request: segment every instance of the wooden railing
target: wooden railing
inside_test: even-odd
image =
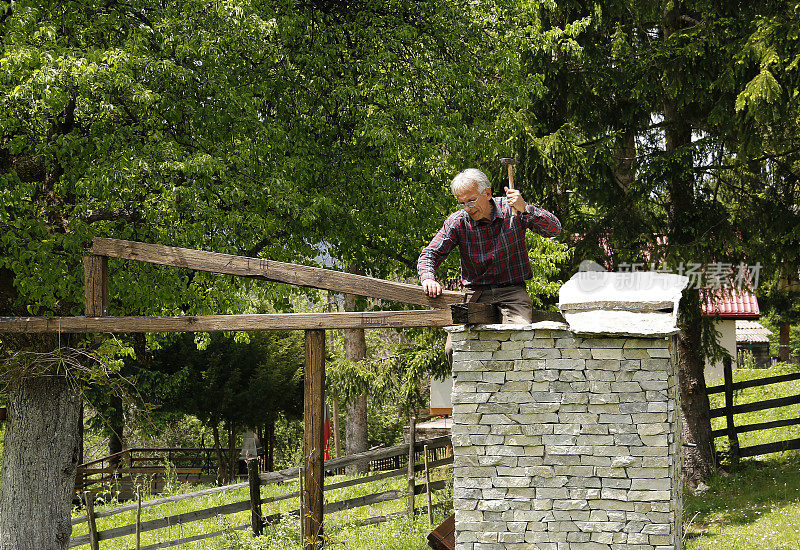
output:
[[[145,479],[153,483],[161,482],[169,475],[175,475],[180,481],[202,481],[204,476],[216,476],[218,467],[217,452],[214,448],[132,448],[79,465],[77,469],[75,488],[76,492],[91,491],[96,492],[103,489],[124,486],[131,487],[135,481]],[[222,453],[237,453],[238,449],[224,449]]]
[[[71,537],[69,548],[89,544],[92,550],[97,550],[103,541],[239,512],[251,511],[251,522],[232,529],[237,530],[251,529],[259,534],[265,525],[279,520],[283,514],[261,515],[261,505],[292,499],[300,499],[301,491],[294,491],[262,499],[260,486],[297,480],[301,469],[296,467],[281,471],[258,474],[253,461],[248,464],[249,481],[180,495],[176,495],[95,512],[89,499],[86,515],[74,518],[72,524],[88,523],[89,534]],[[324,504],[324,515],[398,499],[407,499],[412,486],[414,495],[440,490],[446,487],[446,480],[417,483],[407,465],[387,471],[372,471],[367,476],[324,485],[325,492],[391,478],[409,476],[409,488],[388,490]],[[250,486],[250,499],[147,521],[139,521],[141,509],[244,488]],[[451,443],[449,435],[413,443],[414,472],[425,472],[427,478],[431,470],[449,467],[454,459],[449,451]],[[329,471],[337,471],[349,465],[368,463],[372,465],[398,457],[398,461],[408,463],[412,444],[399,445],[326,461],[325,468]],[[146,546],[137,546],[137,550],[152,550],[171,547],[196,541],[220,536],[226,531],[220,530],[171,541],[164,541]],[[135,510],[137,511],[137,523],[100,530],[96,527],[96,520]],[[407,510],[368,518],[358,521],[362,524],[378,523],[410,511]],[[296,516],[302,515],[299,507],[287,513]]]
[[[736,426],[734,422],[734,414],[762,411],[791,405],[800,404],[800,395],[791,396],[738,405],[734,404],[734,391],[747,388],[758,387],[796,380],[800,380],[800,373],[794,373],[738,382],[733,382],[731,361],[727,358],[724,362],[724,384],[707,388],[707,394],[725,393],[725,405],[711,410],[710,418],[726,417],[726,428],[712,431],[712,438],[727,436],[730,443],[731,460],[735,463],[740,458],[760,455],[789,450],[800,449],[800,438],[778,441],[741,448],[739,444],[738,434],[794,425],[800,425],[800,418],[793,418]]]

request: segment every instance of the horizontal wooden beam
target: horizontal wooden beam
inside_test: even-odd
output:
[[[767,443],[741,448],[739,452],[741,457],[758,456],[758,455],[800,449],[800,438],[796,438],[790,440]]]
[[[738,434],[754,431],[760,431],[773,428],[800,425],[800,418],[787,418],[789,419],[784,419],[760,423],[750,424],[739,426],[734,426],[735,433]],[[712,438],[722,437],[728,435],[728,428],[723,428],[725,429],[712,430]]]
[[[800,404],[800,395],[794,395],[785,397],[770,399],[760,401],[737,405],[730,407],[733,414],[737,414],[749,412],[753,412],[791,405]],[[710,410],[710,418],[724,417],[728,408],[724,407],[714,408]]]
[[[789,381],[800,380],[800,372],[786,374],[736,382],[733,383],[732,388],[735,391],[747,388],[773,384]],[[725,385],[718,385],[707,388],[706,393],[710,395],[716,393],[722,393],[725,389]]]
[[[320,268],[256,258],[231,255],[162,245],[95,237],[90,252],[97,255],[224,274],[242,276],[363,296],[405,303],[441,308],[464,301],[465,293],[445,290],[438,298],[429,298],[419,285],[407,284]]]
[[[441,327],[453,324],[450,309],[433,310],[314,313],[264,314],[218,315],[196,316],[162,317],[0,317],[0,333],[147,333],[291,330],[363,328]]]

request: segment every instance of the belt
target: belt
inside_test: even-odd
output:
[[[525,288],[525,282],[515,282],[513,283],[490,284],[486,285],[471,285],[467,287],[469,290],[476,291],[482,291],[503,288],[518,287]]]

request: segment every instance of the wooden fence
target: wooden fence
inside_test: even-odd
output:
[[[712,431],[712,438],[728,436],[730,444],[731,460],[735,463],[741,458],[796,449],[800,449],[800,438],[779,441],[741,448],[739,444],[738,434],[800,424],[800,418],[793,418],[736,426],[734,422],[734,414],[762,411],[796,404],[800,404],[800,395],[791,396],[738,405],[734,404],[734,391],[747,388],[758,387],[790,381],[800,380],[800,373],[795,373],[733,383],[731,360],[724,360],[724,385],[709,387],[707,391],[708,395],[725,392],[725,403],[723,407],[711,409],[711,418],[726,417],[726,428]]]
[[[151,492],[158,492],[157,484],[162,483],[168,475],[175,475],[180,481],[211,481],[217,477],[218,464],[216,448],[131,448],[79,465],[76,474],[76,492],[90,491],[95,492],[109,488],[118,488],[122,486],[129,490],[134,483],[146,480],[153,484]],[[239,449],[223,449],[223,453],[238,453]]]
[[[221,530],[171,541],[164,541],[140,547],[138,539],[141,533],[163,528],[250,510],[252,522],[232,528],[236,530],[252,529],[254,533],[261,533],[265,525],[279,520],[282,514],[262,515],[262,505],[289,499],[300,499],[302,490],[265,498],[261,497],[260,486],[297,480],[302,468],[297,467],[277,472],[257,474],[256,459],[248,463],[248,482],[219,487],[132,504],[97,512],[93,510],[91,493],[85,493],[87,514],[72,520],[73,525],[88,523],[89,533],[71,538],[69,548],[89,544],[92,550],[98,550],[102,541],[137,534],[136,550],[155,550],[220,536],[226,531]],[[430,493],[445,488],[446,480],[430,481],[430,470],[447,467],[453,463],[450,436],[444,436],[325,461],[325,471],[337,471],[349,465],[368,463],[372,466],[398,457],[398,464],[406,461],[406,466],[386,471],[371,471],[368,475],[325,485],[324,492],[396,477],[408,476],[408,489],[395,489],[325,504],[323,512],[327,514],[409,497],[413,487],[413,495],[428,493],[428,514],[431,506]],[[140,521],[141,509],[229,491],[250,487],[250,499],[147,521]],[[137,523],[97,531],[96,520],[133,510],[137,511]],[[409,513],[408,510],[382,516],[371,517],[360,521],[361,524],[379,523],[398,515]],[[424,483],[416,483],[415,472],[425,472]],[[299,508],[288,512],[295,516],[302,516]],[[413,507],[413,497],[408,503]],[[413,455],[413,463],[408,460]]]

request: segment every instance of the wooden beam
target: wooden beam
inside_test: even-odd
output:
[[[304,286],[400,302],[441,308],[464,301],[464,292],[444,291],[440,297],[432,298],[426,296],[421,286],[384,280],[371,277],[346,273],[332,270],[255,258],[153,244],[96,237],[90,249],[92,253],[98,255],[192,269],[203,271],[256,278],[295,285]]]
[[[367,328],[441,327],[454,324],[449,310],[436,310],[355,312],[264,314],[218,315],[167,317],[0,317],[0,333],[107,333],[196,332],[327,329]]]
[[[304,404],[304,489],[302,494],[304,515],[301,519],[304,523],[305,540],[303,542],[305,550],[316,550],[318,541],[322,541],[323,530],[324,478],[323,464],[324,438],[325,332],[322,330],[305,330]]]

